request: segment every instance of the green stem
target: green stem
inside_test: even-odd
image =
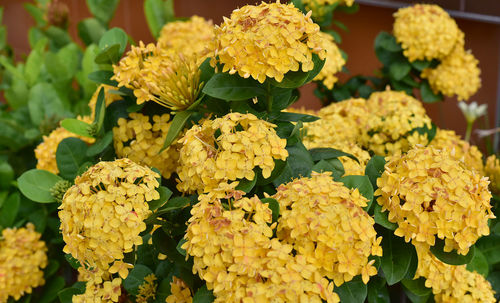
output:
[[[270,113],[271,113],[272,110],[273,96],[271,93],[271,84],[269,80],[267,83],[266,89],[267,97],[267,112]]]
[[[465,141],[470,142],[470,139],[472,130],[473,122],[471,122],[467,121],[467,127],[465,137]]]

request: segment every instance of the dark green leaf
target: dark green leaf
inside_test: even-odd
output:
[[[48,264],[46,268],[44,270],[44,276],[45,278],[49,278],[50,277],[56,273],[60,266],[60,264],[57,260],[51,259],[50,259]]]
[[[425,278],[422,277],[418,279],[404,279],[401,281],[403,285],[406,289],[410,291],[414,294],[420,296],[424,296],[428,295],[432,293],[432,289],[425,287]]]
[[[348,157],[354,160],[359,163],[359,161],[356,157],[351,154],[335,149],[331,148],[314,148],[309,150],[309,151],[314,162],[322,160],[337,158],[344,156]]]
[[[104,84],[112,86],[116,86],[119,84],[115,81],[110,79],[115,74],[111,71],[100,70],[93,72],[89,73],[88,78],[93,81],[99,84]]]
[[[114,44],[103,49],[95,58],[95,63],[100,64],[113,64],[117,62],[118,62],[121,57],[120,52],[120,45],[118,44]]]
[[[305,122],[313,122],[319,120],[319,117],[314,116],[312,115],[296,113],[285,112],[281,112],[276,116],[275,120],[279,121],[290,122],[296,122],[300,121]]]
[[[389,74],[391,78],[393,78],[398,81],[403,79],[410,72],[411,68],[410,64],[406,61],[395,61],[390,65],[389,70]]]
[[[437,127],[433,122],[432,125],[430,129],[429,129],[427,125],[426,125],[423,127],[413,129],[412,132],[416,131],[417,132],[422,135],[427,135],[427,137],[430,143],[433,140],[436,135],[437,131]]]
[[[18,192],[14,192],[7,198],[0,209],[0,226],[3,227],[9,227],[13,225],[15,221],[21,202],[19,193]]]
[[[187,242],[187,239],[186,241],[183,237],[183,239],[181,239],[178,243],[176,247],[177,250],[181,255],[185,257],[186,256],[186,252],[185,249],[182,248],[183,244]]]
[[[57,166],[59,170],[59,175],[64,178],[71,181],[78,175],[78,171],[80,167],[86,160],[86,156],[87,144],[83,141],[77,138],[70,137],[65,139],[60,142],[57,148],[56,155]]]
[[[51,302],[58,297],[58,293],[63,289],[65,285],[65,281],[63,277],[57,276],[47,282],[47,283],[44,287],[44,291],[42,295],[38,301],[36,302],[43,303],[47,303]]]
[[[18,186],[23,195],[33,201],[42,203],[46,203],[55,202],[55,201],[50,192],[50,190],[57,182],[62,180],[62,178],[56,175],[44,170],[32,169],[22,174],[18,179]]]
[[[268,204],[269,209],[271,209],[273,222],[277,222],[280,212],[280,206],[277,200],[276,200],[272,198],[264,198],[260,200],[264,203]]]
[[[35,226],[36,231],[42,234],[43,234],[44,231],[47,223],[47,216],[48,214],[46,209],[42,207],[42,208],[34,212],[30,213],[28,217],[28,221],[33,223]]]
[[[342,164],[339,159],[334,158],[336,159],[322,160],[321,160],[314,165],[312,169],[313,171],[321,173],[322,172],[332,172],[332,176],[334,180],[338,180],[346,173]]]
[[[402,50],[401,46],[397,43],[395,37],[392,35],[386,32],[380,32],[377,36],[375,40],[375,48],[381,48],[391,52],[398,52],[402,51]]]
[[[213,295],[212,291],[207,289],[206,285],[203,285],[202,287],[197,290],[193,298],[193,303],[210,303],[214,301],[215,299],[214,295]]]
[[[491,265],[495,264],[500,262],[500,235],[488,235],[490,236],[480,238],[476,243],[477,249],[478,247],[481,251],[481,252],[485,257]]]
[[[412,62],[411,61],[411,65],[416,69],[419,71],[423,71],[424,69],[429,67],[431,63],[430,61],[416,60]]]
[[[374,155],[367,164],[365,171],[365,176],[366,174],[369,178],[374,188],[377,188],[377,180],[382,174],[384,170],[385,164],[386,162],[384,156]]]
[[[107,24],[112,18],[118,5],[119,0],[86,0],[87,4],[91,13],[100,21],[104,24]]]
[[[284,88],[297,88],[301,86],[307,81],[309,72],[304,72],[300,70],[298,71],[290,71],[285,74],[284,77],[281,82],[279,82],[274,79],[271,80],[272,85],[277,87]]]
[[[310,71],[308,72],[308,76],[304,84],[311,82],[320,72],[322,69],[324,65],[326,60],[321,60],[317,54],[313,54],[312,56],[312,60],[314,64],[314,68]]]
[[[255,176],[252,180],[244,179],[239,180],[239,183],[236,188],[238,190],[244,191],[244,192],[248,193],[253,189],[256,184],[257,180],[257,176]]]
[[[92,145],[88,147],[86,154],[87,157],[91,157],[96,155],[104,151],[113,141],[113,135],[112,131],[108,131],[102,138],[98,140]]]
[[[74,258],[71,254],[65,254],[65,258],[72,268],[77,269],[81,266],[81,265],[78,260]]]
[[[169,260],[180,265],[186,264],[185,257],[178,252],[176,248],[178,243],[171,236],[167,235],[163,229],[159,228],[153,233],[152,240],[154,245],[158,251],[166,255]]]
[[[382,226],[387,229],[391,230],[395,230],[399,226],[395,223],[393,223],[388,220],[388,214],[387,210],[383,212],[382,213],[382,208],[378,203],[374,203],[374,217],[375,223],[376,223]]]
[[[104,88],[102,87],[99,92],[98,95],[95,108],[95,116],[94,123],[96,127],[96,131],[98,134],[103,125],[104,120],[105,116],[106,107],[105,96]]]
[[[213,76],[205,85],[203,89],[204,93],[215,98],[230,101],[238,101],[250,99],[259,95],[265,95],[266,92],[262,85],[256,80],[249,78],[242,78],[237,75],[232,75],[225,73],[218,73]]]
[[[137,295],[139,286],[144,283],[144,278],[149,275],[153,273],[151,269],[144,265],[140,264],[136,264],[132,270],[129,273],[127,277],[123,282],[123,286],[128,293],[133,295]]]
[[[405,242],[404,239],[396,236],[390,231],[384,231],[382,241],[383,255],[381,258],[381,266],[388,284],[393,285],[401,280],[406,276],[413,258],[417,258],[415,249],[413,245]]]
[[[69,118],[70,119],[65,119],[61,122],[61,126],[70,132],[74,134],[86,137],[93,138],[89,131],[90,124],[87,123],[83,121],[77,119]]]
[[[452,265],[461,265],[469,263],[473,259],[475,252],[475,246],[471,246],[467,255],[463,255],[459,254],[454,250],[450,252],[446,252],[443,250],[445,245],[445,241],[441,239],[436,238],[435,245],[430,247],[430,250],[436,258],[445,263]]]
[[[178,136],[183,129],[188,120],[194,112],[186,111],[181,111],[183,112],[178,112],[174,117],[171,124],[166,137],[162,150],[166,148],[171,145]]]
[[[14,171],[10,165],[6,162],[0,162],[0,190],[3,189],[8,189],[11,185],[11,183],[14,179]]]
[[[423,101],[427,103],[434,103],[443,100],[443,96],[440,94],[435,94],[432,89],[431,89],[428,81],[424,79],[421,83],[420,88],[420,93]]]
[[[73,302],[72,297],[75,295],[83,294],[85,292],[75,287],[69,287],[71,288],[66,288],[60,291],[59,290],[58,296],[61,303],[71,303]]]
[[[352,281],[346,282],[340,286],[335,288],[335,292],[339,295],[341,302],[354,303],[363,303],[367,296],[367,285],[362,282],[358,275]]]
[[[368,296],[367,294],[368,303],[390,303],[390,300],[389,293],[386,286],[386,282],[384,278],[377,276],[373,276],[375,277],[371,277],[367,286],[368,288]]]
[[[161,207],[166,203],[173,193],[171,190],[164,186],[162,186],[156,190],[161,194],[159,199],[148,202],[150,211],[154,211]]]
[[[493,289],[496,293],[495,292],[495,297],[498,301],[500,298],[500,271],[495,271],[497,272],[491,272],[488,277],[487,279],[491,284]]]
[[[364,209],[366,210],[370,209],[374,196],[374,191],[371,183],[368,176],[362,175],[364,176],[358,175],[350,175],[348,176],[343,176],[340,180],[345,186],[351,189],[357,188],[362,195],[368,200],[367,205]]]
[[[210,65],[210,62],[211,58],[206,58],[200,66],[199,68],[201,72],[200,77],[200,83],[207,83],[214,74],[215,72],[215,68]]]
[[[309,177],[311,173],[314,163],[310,153],[301,142],[291,146],[287,146],[286,148],[289,154],[287,162],[290,167],[292,171],[292,178],[305,177]]]

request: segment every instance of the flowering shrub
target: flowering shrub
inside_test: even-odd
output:
[[[183,19],[174,18],[172,1],[146,0],[144,4],[148,24],[157,41],[147,44],[140,41],[126,49],[131,40],[122,29],[107,27],[118,1],[88,1],[93,16],[78,25],[85,50],[72,43],[65,29],[64,6],[59,2],[28,8],[42,17],[34,31],[40,34],[25,64],[16,64],[3,51],[0,55],[8,110],[0,114],[11,123],[5,128],[8,150],[0,137],[0,197],[0,302],[197,302],[390,302],[404,299],[413,302],[493,302],[499,293],[499,229],[497,197],[500,163],[494,154],[485,161],[479,149],[450,130],[436,128],[412,89],[420,87],[424,99],[440,92],[466,99],[479,88],[477,62],[464,50],[463,35],[448,14],[436,6],[419,5],[401,10],[395,16],[394,35],[382,34],[376,40],[376,54],[384,61],[383,74],[392,85],[336,98],[343,87],[337,77],[347,59],[338,46],[341,36],[328,30],[334,10],[355,10],[353,1],[300,1],[263,3],[236,8],[219,26],[199,16]],[[289,108],[299,97],[298,88],[314,81],[329,105],[316,112]],[[71,59],[75,68],[61,68]],[[18,68],[26,78],[14,73]]]

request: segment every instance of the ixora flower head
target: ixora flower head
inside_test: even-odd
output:
[[[375,194],[381,196],[376,200],[382,207],[383,211],[389,211],[388,220],[399,224],[394,234],[416,243],[425,243],[431,246],[435,245],[436,237],[445,240],[444,251],[450,251],[454,249],[459,253],[465,255],[480,236],[489,235],[488,219],[496,217],[491,212],[490,199],[491,195],[488,189],[488,179],[473,171],[468,170],[462,162],[455,160],[448,150],[439,150],[432,147],[425,148],[414,148],[405,155],[401,156],[394,156],[385,164],[385,170],[377,182],[378,188]]]
[[[416,99],[401,92],[387,90],[385,91],[372,93],[366,103],[369,112],[371,113],[363,124],[364,129],[362,135],[359,139],[363,147],[370,150],[379,155],[389,155],[401,152],[406,152],[413,146],[420,144],[424,145],[428,143],[428,139],[426,135],[419,134],[415,129],[424,127],[431,129],[431,120],[427,115],[421,102]]]
[[[337,73],[341,70],[345,63],[345,59],[343,58],[341,53],[338,47],[335,43],[333,37],[329,34],[322,32],[318,32],[322,39],[321,41],[322,48],[326,50],[326,56],[325,63],[319,74],[315,78],[316,81],[321,81],[329,89],[333,89],[334,85],[338,79],[335,75]]]
[[[76,135],[67,130],[62,127],[59,127],[54,130],[47,136],[43,136],[43,142],[38,145],[34,150],[37,161],[37,169],[42,169],[46,170],[55,174],[59,173],[56,160],[56,154],[57,148],[60,142],[65,139],[71,137],[76,137],[84,141],[89,144],[93,143],[96,139]],[[92,123],[92,119],[88,116],[78,117],[78,119],[87,123]]]
[[[322,20],[324,16],[328,13],[329,9],[328,6],[337,5],[353,6],[354,0],[302,0],[302,2],[307,10],[311,10],[312,12],[312,17],[316,20]]]
[[[262,171],[262,177],[268,178],[275,166],[274,159],[285,160],[289,155],[285,148],[286,140],[279,137],[274,129],[275,125],[259,119],[252,114],[231,113],[219,118],[203,121],[201,125],[195,125],[178,141],[181,145],[179,164],[177,172],[179,177],[177,188],[183,192],[206,192],[218,187],[220,183],[240,179],[254,180],[255,175],[254,168],[259,167]]]
[[[193,271],[206,281],[207,288],[212,290],[216,298],[214,302],[323,302],[339,302],[339,296],[333,292],[333,284],[320,274],[313,265],[308,264],[305,256],[293,255],[291,245],[281,243],[277,238],[271,239],[276,222],[272,224],[272,212],[268,205],[255,196],[251,198],[243,197],[244,192],[234,190],[236,181],[232,184],[221,184],[219,189],[199,196],[199,202],[192,209],[188,227],[185,237],[186,243],[182,246],[194,260]]]
[[[478,91],[481,86],[480,70],[478,67],[478,61],[471,52],[463,49],[463,47],[459,47],[443,59],[441,63],[435,68],[428,68],[422,71],[421,78],[427,78],[432,89],[436,93],[441,93],[450,97],[456,95],[459,100],[467,100]]]
[[[181,279],[174,276],[173,280],[170,284],[171,288],[171,293],[166,299],[166,303],[192,303],[192,295],[190,290],[186,283]]]
[[[149,101],[153,101],[174,111],[181,111],[187,109],[191,104],[195,102],[203,86],[200,82],[200,76],[201,72],[198,67],[197,59],[195,55],[185,55],[181,53],[171,53],[153,44],[144,45],[141,41],[138,47],[133,46],[124,58],[118,64],[113,66],[114,70],[114,74],[113,79],[118,81],[118,86],[124,86],[133,90],[139,104]]]
[[[461,46],[463,45],[464,36],[453,19],[440,7],[436,5],[424,4],[416,4],[416,5],[399,9],[394,15],[395,19],[393,30],[395,38],[402,46],[404,55],[411,61],[420,60],[442,59],[450,53],[456,45]]]
[[[213,42],[215,35],[214,26],[211,20],[206,20],[202,17],[196,16],[192,16],[188,21],[176,21],[165,24],[161,30],[158,40],[158,47],[172,53],[181,53],[187,56],[195,56],[200,61],[202,61],[213,54],[213,50],[209,47]]]
[[[337,286],[349,281],[356,275],[361,275],[364,283],[368,283],[369,277],[378,273],[372,262],[367,259],[371,255],[382,256],[382,248],[380,247],[381,237],[377,238],[377,234],[373,226],[375,221],[361,208],[366,206],[367,199],[362,196],[357,189],[351,190],[341,183],[333,181],[330,173],[318,174],[314,172],[311,178],[300,178],[284,185],[279,186],[274,197],[280,204],[280,218],[278,222],[277,236],[286,243],[291,245],[298,254],[305,256],[307,262],[313,265],[319,273],[333,280]]]
[[[75,184],[66,193],[61,204],[59,214],[63,239],[66,244],[63,251],[70,254],[86,268],[100,273],[98,277],[92,278],[98,281],[103,274],[112,273],[118,273],[123,279],[128,275],[128,269],[133,266],[123,262],[124,254],[133,250],[134,246],[142,244],[142,238],[138,235],[147,228],[144,221],[151,213],[147,202],[159,198],[159,193],[155,190],[159,185],[157,179],[159,175],[148,168],[139,165],[128,159],[120,159],[110,162],[100,162],[89,168],[82,176],[75,178]]]
[[[432,289],[434,296],[435,302],[473,302],[490,303],[497,302],[494,296],[494,292],[490,283],[480,274],[476,272],[472,272],[467,269],[465,265],[455,266],[444,263],[437,259],[429,250],[428,244],[417,244],[416,249],[418,257],[418,264],[415,279],[421,277],[425,278],[425,286]]]
[[[31,293],[32,289],[45,284],[43,270],[47,265],[47,258],[46,254],[47,250],[45,243],[41,239],[41,234],[35,231],[35,227],[32,223],[28,223],[25,228],[7,228],[3,229],[0,241],[0,302],[7,302],[10,297],[18,301],[25,293]]]
[[[230,18],[224,18],[224,22],[220,26],[216,26],[216,45],[215,52],[216,60],[223,65],[223,72],[228,71],[232,74],[237,72],[240,76],[245,78],[252,77],[262,83],[268,78],[273,78],[280,83],[288,71],[296,71],[300,69],[305,72],[313,69],[314,65],[312,54],[318,54],[321,59],[325,58],[325,51],[322,47],[322,39],[319,33],[320,27],[311,20],[310,14],[305,15],[291,4],[281,4],[279,0],[275,3],[263,3],[257,6],[247,5],[239,9],[234,10]]]
[[[159,169],[163,177],[169,178],[176,169],[179,156],[177,145],[170,146],[161,152],[165,139],[171,124],[169,114],[157,115],[151,117],[138,113],[130,113],[129,119],[121,118],[117,121],[118,126],[113,128],[113,137],[115,152],[118,157],[124,157],[136,162],[142,164]]]
[[[500,161],[496,155],[490,155],[486,160],[485,171],[485,175],[489,178],[490,182],[490,187],[491,191],[499,195],[500,191]]]

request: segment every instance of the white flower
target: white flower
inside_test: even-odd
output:
[[[457,104],[458,105],[465,117],[468,123],[472,123],[478,118],[486,114],[487,112],[487,104],[483,104],[479,105],[475,101],[468,104],[462,101]]]

